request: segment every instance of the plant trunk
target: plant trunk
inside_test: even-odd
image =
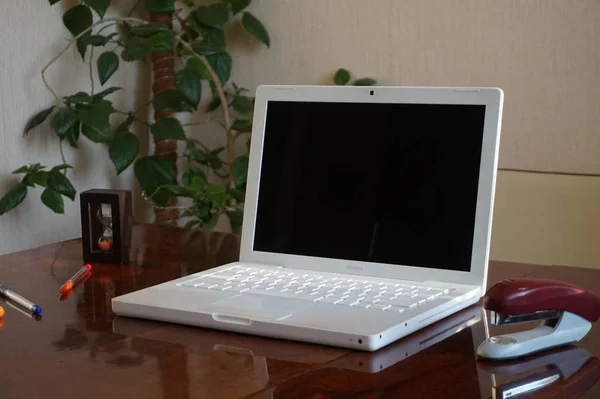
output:
[[[173,51],[164,53],[154,53],[150,56],[153,68],[153,75],[152,96],[166,90],[170,90],[175,88],[175,59]],[[177,142],[173,140],[158,139],[154,136],[154,154],[174,162],[177,171]],[[154,209],[156,222],[176,225],[179,217],[179,213],[177,209]],[[164,24],[172,29],[172,14],[156,14],[150,13],[150,21]],[[174,116],[174,112],[158,111],[154,111],[154,121]],[[167,207],[173,207],[177,205],[177,201],[176,197],[171,197],[168,202]]]

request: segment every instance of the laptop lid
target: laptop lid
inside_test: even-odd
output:
[[[257,89],[249,163],[240,260],[244,261],[313,270],[422,281],[438,281],[475,285],[485,288],[498,153],[503,92],[495,88],[369,87],[306,86],[262,86]]]

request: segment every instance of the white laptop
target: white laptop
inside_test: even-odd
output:
[[[501,89],[492,88],[275,86],[260,86],[256,95],[240,261],[222,266],[114,298],[112,304],[115,314],[217,329],[373,351],[477,302],[485,290],[503,97]]]

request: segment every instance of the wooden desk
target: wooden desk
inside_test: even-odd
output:
[[[498,365],[478,363],[474,355],[476,347],[486,334],[486,322],[478,322],[453,334],[447,332],[431,337],[434,326],[374,353],[353,352],[345,349],[276,340],[125,318],[115,318],[110,305],[111,297],[236,260],[239,242],[235,236],[148,225],[135,227],[131,264],[122,266],[95,265],[93,277],[75,289],[71,297],[61,300],[58,292],[60,285],[82,266],[80,241],[76,240],[0,257],[0,281],[43,307],[43,320],[36,321],[5,304],[6,314],[0,333],[0,399],[25,398],[225,398],[248,397],[256,398],[353,397],[378,398],[491,398],[494,383],[491,372],[498,372]],[[600,360],[600,324],[578,345],[590,352],[591,358],[569,378],[560,378],[549,387],[538,392],[538,397],[600,397]],[[492,262],[488,281],[527,275],[556,278],[576,283],[600,295],[600,271],[583,269]],[[557,354],[559,359],[570,359],[577,347]],[[495,375],[496,385],[507,380],[506,376]],[[549,366],[540,370],[553,374],[559,369]]]

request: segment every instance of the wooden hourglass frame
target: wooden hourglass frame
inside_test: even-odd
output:
[[[132,207],[131,192],[124,190],[109,190],[95,189],[82,192],[80,196],[83,254],[84,262],[91,262],[121,264],[129,262],[129,252],[131,240],[132,220]]]

